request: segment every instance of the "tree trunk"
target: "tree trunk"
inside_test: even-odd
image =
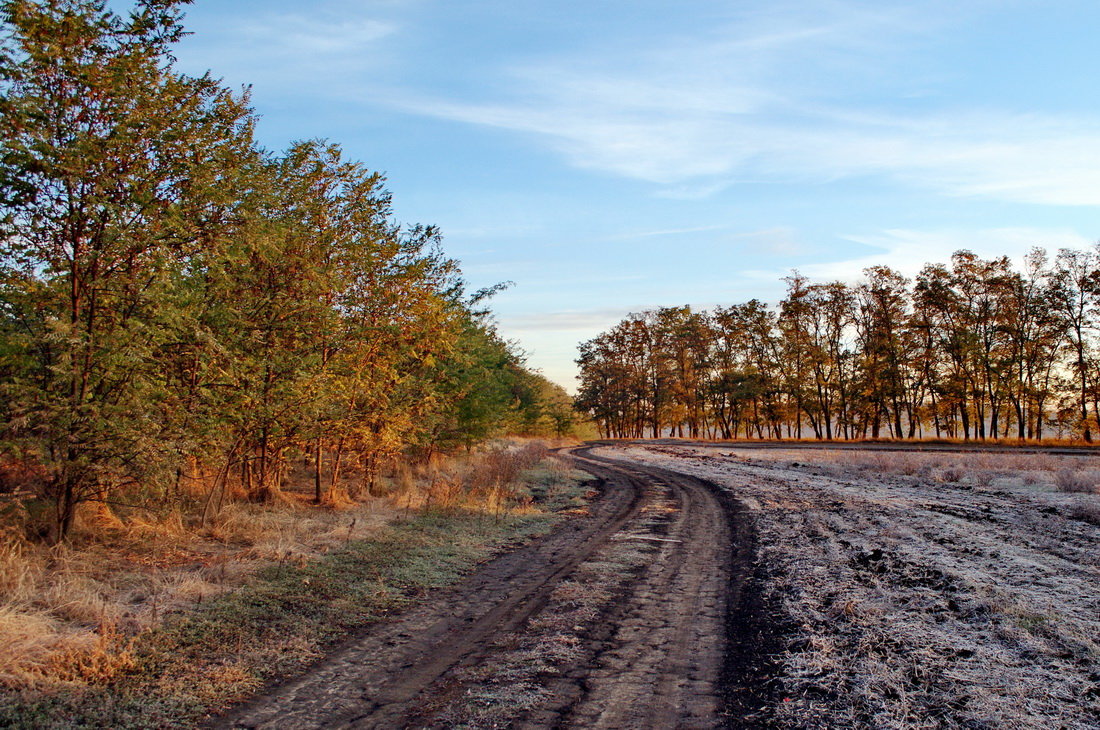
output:
[[[314,503],[320,504],[324,501],[324,496],[322,482],[322,469],[323,465],[322,448],[322,440],[320,436],[315,439],[314,448]]]
[[[338,440],[336,453],[335,455],[330,478],[330,494],[335,494],[338,484],[341,468],[344,449],[344,438]]]

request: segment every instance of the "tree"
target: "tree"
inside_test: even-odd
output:
[[[903,434],[902,418],[904,413],[909,426],[908,435],[913,437],[917,423],[915,408],[916,394],[907,386],[908,376],[904,352],[908,314],[908,280],[888,267],[878,266],[865,269],[867,281],[858,287],[857,294],[859,301],[856,320],[858,342],[862,354],[861,367],[865,387],[864,396],[871,409],[872,436],[878,438],[883,417],[889,417],[894,435],[900,438]]]
[[[0,60],[3,95],[0,117],[3,139],[0,192],[6,213],[0,255],[3,271],[1,296],[9,330],[9,365],[14,375],[5,388],[13,417],[7,437],[30,441],[49,474],[49,489],[57,508],[56,539],[66,536],[78,503],[93,497],[104,504],[113,485],[166,466],[177,452],[168,445],[175,437],[158,417],[167,397],[159,381],[161,353],[171,344],[175,284],[193,256],[233,223],[235,173],[251,153],[251,118],[244,98],[234,96],[209,77],[192,78],[174,72],[168,47],[181,36],[179,1],[143,0],[128,18],[119,17],[94,0],[7,1],[0,8],[7,33]]]
[[[789,398],[793,401],[794,419],[794,436],[802,438],[802,416],[807,414],[816,433],[820,438],[820,429],[812,414],[806,410],[807,390],[811,364],[810,322],[811,305],[808,299],[810,293],[808,280],[796,271],[784,279],[788,288],[787,297],[781,302],[778,323],[782,356],[778,360],[783,378],[783,387]]]
[[[676,434],[719,434],[724,438],[797,435],[807,422],[818,439],[888,434],[895,438],[915,438],[929,425],[937,436],[985,439],[1007,437],[1014,427],[1019,438],[1042,438],[1054,401],[1068,407],[1057,409],[1061,423],[1077,429],[1088,439],[1100,418],[1100,353],[1097,349],[1097,316],[1100,311],[1100,247],[1092,251],[1062,251],[1051,268],[1042,248],[1031,251],[1018,273],[1007,257],[983,259],[966,250],[954,253],[949,264],[927,264],[913,283],[887,266],[866,268],[864,281],[854,288],[840,282],[814,284],[796,272],[784,279],[788,293],[775,312],[757,300],[695,313],[688,307],[665,308],[632,314],[606,332],[581,345],[581,388],[576,407],[592,415],[606,434],[629,436]],[[1066,375],[1073,375],[1072,388],[1065,387]]]
[[[1078,425],[1084,439],[1091,442],[1095,420],[1089,418],[1088,407],[1090,380],[1089,358],[1091,354],[1090,337],[1095,326],[1098,305],[1100,301],[1100,253],[1096,250],[1061,249],[1055,259],[1053,300],[1058,311],[1065,320],[1073,353],[1072,367],[1076,376],[1078,401],[1077,405],[1080,418]]]

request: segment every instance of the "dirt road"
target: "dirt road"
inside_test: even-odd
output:
[[[621,465],[583,450],[575,454],[578,465],[599,478],[601,496],[592,503],[588,516],[572,519],[551,536],[492,561],[462,583],[403,618],[352,640],[305,676],[284,685],[214,723],[215,727],[353,727],[360,728],[455,727],[714,728],[747,718],[763,700],[758,675],[766,670],[755,649],[766,646],[755,633],[764,626],[754,592],[742,590],[752,577],[753,533],[738,504],[727,494],[701,480],[655,467]]]
[[[576,463],[600,479],[602,496],[593,502],[588,516],[571,520],[550,537],[493,561],[431,603],[350,643],[315,670],[222,720],[221,727],[823,728],[1096,730],[1100,723],[1100,467],[1091,453],[1026,453],[1011,451],[790,448],[649,442],[600,444],[575,453]]]

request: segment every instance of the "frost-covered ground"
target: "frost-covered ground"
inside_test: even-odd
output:
[[[774,722],[777,727],[824,728],[1029,728],[1100,729],[1100,496],[1091,458],[1001,454],[935,454],[800,450],[739,450],[735,447],[604,447],[599,453],[669,468],[709,479],[731,490],[755,514],[767,592],[787,622]]]

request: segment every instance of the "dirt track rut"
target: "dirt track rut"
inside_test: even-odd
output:
[[[727,647],[726,622],[729,612],[741,605],[741,592],[747,580],[752,551],[752,531],[735,504],[704,481],[670,471],[627,465],[589,455],[585,467],[611,478],[616,473],[646,489],[660,489],[672,506],[672,516],[661,532],[661,547],[621,609],[614,634],[607,647],[578,678],[585,691],[580,700],[556,722],[544,714],[537,725],[595,728],[712,728],[724,724],[723,710],[730,688],[723,683]]]
[[[733,664],[751,666],[744,649],[751,638],[730,630],[730,617],[751,607],[741,590],[749,579],[753,548],[751,525],[734,501],[705,481],[653,467],[618,463],[581,450],[574,455],[578,465],[601,479],[601,497],[591,505],[590,516],[571,520],[546,538],[490,562],[466,580],[397,621],[375,628],[351,641],[309,672],[215,722],[215,728],[347,727],[364,728],[447,727],[454,719],[441,704],[469,693],[471,666],[492,666],[504,636],[522,634],[530,619],[545,610],[552,593],[582,565],[622,541],[636,541],[650,551],[645,565],[622,588],[618,596],[586,625],[572,626],[576,649],[567,665],[554,667],[535,679],[540,685],[537,700],[518,707],[505,723],[515,727],[654,728],[715,728],[731,723],[728,708],[744,705],[738,677],[749,678]]]

